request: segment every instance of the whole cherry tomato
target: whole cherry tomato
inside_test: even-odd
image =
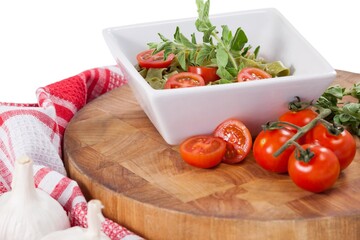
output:
[[[204,78],[205,84],[209,84],[208,83],[219,79],[221,78],[216,74],[218,68],[217,67],[213,67],[195,66],[189,66],[187,71],[198,74]]]
[[[137,57],[138,65],[144,68],[165,68],[169,66],[175,56],[174,54],[169,54],[167,58],[168,59],[164,59],[164,51],[161,51],[155,54],[152,54],[154,50],[155,49],[151,49],[141,52],[137,55]]]
[[[288,111],[281,115],[279,118],[280,121],[291,123],[299,127],[303,127],[309,123],[319,115],[311,109],[302,109],[304,110],[294,111]],[[288,125],[284,125],[284,127],[285,127],[296,133],[297,131],[298,130],[293,127]],[[305,137],[303,136],[298,139],[299,144],[304,144],[305,142]]]
[[[317,124],[314,128],[309,131],[305,136],[305,143],[311,143],[318,144],[327,148],[333,151],[338,158],[340,165],[341,171],[348,167],[353,160],[355,156],[356,152],[356,143],[353,137],[346,129],[342,131],[339,135],[335,135],[329,132],[327,128],[322,124]]]
[[[220,138],[215,137],[206,135],[197,136],[191,137],[182,142],[179,149],[182,159],[189,164],[196,167],[203,168],[211,168],[217,166],[221,162],[226,150],[226,142]]]
[[[248,155],[251,150],[252,146],[252,137],[250,132],[246,126],[240,120],[234,119],[228,119],[218,125],[214,132],[214,136],[224,139],[227,143],[226,147],[227,149],[222,161],[225,163],[229,163],[232,164],[240,162]]]
[[[183,88],[189,87],[204,86],[205,84],[204,79],[199,75],[194,73],[186,72],[183,72],[172,75],[168,80],[167,80],[164,86],[164,89]]]
[[[289,158],[288,168],[288,172],[291,178],[296,185],[305,190],[317,193],[322,192],[332,187],[338,178],[340,171],[340,165],[335,153],[328,149],[322,146],[313,144],[306,144],[301,146],[304,150],[307,149],[311,151],[314,155],[309,161],[310,162],[305,162],[298,159],[298,150],[294,151]]]
[[[279,128],[281,129],[268,130],[264,130],[259,133],[254,142],[253,147],[253,154],[256,161],[261,167],[265,169],[273,172],[282,173],[286,173],[288,170],[288,160],[290,155],[293,151],[295,147],[291,145],[283,152],[279,156],[275,157],[272,155],[283,146],[295,133],[285,128]]]
[[[318,114],[312,110],[310,109],[302,109],[304,110],[296,111],[288,111],[281,115],[279,118],[280,121],[288,122],[300,127],[302,127],[306,125],[318,116]]]
[[[265,71],[258,68],[252,67],[246,67],[248,68],[244,68],[238,73],[237,78],[238,82],[242,82],[255,80],[271,78],[273,77],[268,73]]]

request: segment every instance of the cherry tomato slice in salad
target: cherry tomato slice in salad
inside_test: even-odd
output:
[[[164,60],[164,51],[161,51],[153,55],[153,49],[150,49],[139,53],[136,57],[139,65],[140,66],[144,68],[165,68],[169,66],[175,56],[174,54],[169,54],[167,58],[167,59]]]
[[[246,126],[240,121],[236,119],[228,119],[217,126],[217,127],[214,131],[214,136],[219,137],[223,139],[227,142],[227,150],[222,161],[222,162],[232,164],[240,162],[248,155],[251,150],[252,146],[252,137],[250,132]]]
[[[215,137],[206,135],[197,136],[191,137],[182,142],[179,149],[182,159],[189,164],[196,167],[203,168],[210,168],[214,167],[220,163],[225,153],[226,149],[226,142],[220,138]]]
[[[218,68],[216,67],[212,67],[194,66],[189,66],[187,71],[198,74],[204,78],[205,84],[209,84],[208,83],[219,79],[221,78],[216,74],[216,72]]]
[[[329,149],[333,151],[338,158],[340,165],[341,171],[348,167],[355,157],[356,151],[356,143],[352,135],[345,129],[338,135],[331,134],[326,127],[322,124],[318,124],[312,129],[306,133],[305,138],[305,143],[311,143],[320,145]]]
[[[283,128],[278,129],[270,130],[264,130],[259,133],[254,142],[253,147],[253,154],[256,161],[261,167],[269,171],[280,173],[286,173],[288,170],[288,160],[295,147],[294,146],[290,146],[283,152],[278,156],[274,158],[273,154],[283,145],[292,137],[293,137],[295,133],[289,129]]]
[[[193,73],[187,72],[183,72],[181,73],[175,74],[170,77],[166,82],[164,86],[164,89],[183,88],[189,87],[204,86],[205,84],[204,80],[200,75]]]
[[[238,82],[242,82],[255,80],[271,78],[273,77],[268,73],[265,71],[258,68],[252,67],[246,67],[248,68],[243,68],[238,74],[237,78]]]
[[[300,161],[295,157],[299,154],[297,150],[294,151],[289,158],[288,168],[288,172],[290,177],[297,186],[308,191],[315,192],[315,193],[322,192],[332,187],[338,178],[340,173],[340,165],[337,157],[332,151],[325,147],[318,145],[310,144],[306,144],[301,146],[304,149],[308,149],[315,154],[314,155],[309,162]]]

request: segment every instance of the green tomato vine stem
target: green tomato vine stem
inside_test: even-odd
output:
[[[301,137],[307,132],[317,125],[318,122],[321,121],[329,115],[331,114],[331,109],[319,108],[319,115],[306,125],[300,128],[296,126],[297,132],[292,138],[291,138],[281,147],[274,153],[274,157],[277,157],[282,153],[291,145],[295,145],[297,150],[301,152],[297,156],[302,156],[300,160],[307,162],[311,159],[312,155],[312,153],[305,150],[299,145],[296,141]],[[286,124],[290,125],[294,128],[294,125],[286,123]],[[302,157],[305,156],[304,158]]]

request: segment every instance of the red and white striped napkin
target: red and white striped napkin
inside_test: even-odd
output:
[[[38,103],[10,103],[0,102],[0,195],[11,189],[12,175],[15,159],[25,155],[29,156],[34,162],[34,176],[36,186],[49,194],[62,205],[69,215],[72,226],[87,227],[86,215],[87,211],[87,203],[77,183],[66,176],[61,154],[61,143],[66,126],[77,111],[90,101],[103,94],[126,83],[122,73],[117,67],[110,66],[108,67],[96,68],[85,71],[77,75],[38,89],[36,92]],[[143,239],[125,228],[110,220],[106,219],[102,226],[102,230],[112,239],[121,239],[132,240]]]

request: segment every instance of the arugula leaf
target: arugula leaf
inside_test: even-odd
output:
[[[214,26],[208,29],[208,30],[203,32],[203,42],[206,43],[212,43],[212,38],[211,38],[213,31],[217,28]]]
[[[151,42],[149,43],[147,43],[147,44],[150,50],[151,49],[156,49],[158,44],[160,43]]]
[[[195,49],[197,48],[196,44],[193,43],[183,35],[180,31],[179,27],[177,27],[175,32],[174,37],[175,42],[181,44],[186,48]]]
[[[234,68],[228,67],[226,69],[233,77],[233,79],[237,77],[238,71],[239,70]]]
[[[228,27],[229,26],[224,25],[220,26],[222,27],[222,34],[221,39],[223,42],[225,47],[229,47],[231,42],[233,38],[232,33]]]
[[[173,49],[171,45],[172,44],[168,44],[168,45],[164,47],[164,59],[167,59],[168,55],[172,53],[173,53]]]
[[[170,40],[166,38],[166,37],[159,33],[158,34],[161,40],[165,42],[169,42]]]
[[[197,9],[198,13],[198,18],[195,23],[195,25],[198,31],[200,32],[204,32],[211,31],[209,30],[213,27],[209,20],[210,1],[209,0],[204,3],[203,0],[196,0]]]
[[[231,41],[230,49],[234,51],[241,51],[245,45],[248,41],[248,39],[244,31],[239,27],[236,32],[233,39]]]
[[[234,78],[232,74],[228,71],[226,71],[228,70],[224,68],[226,67],[219,66],[217,72],[216,72],[218,76],[222,79],[228,80],[230,81],[231,79],[231,82]]]
[[[214,57],[214,52],[215,54],[214,48],[206,44],[204,44],[202,48],[198,51],[196,58],[195,65],[200,65],[198,66],[204,65],[204,62],[209,61],[210,61],[211,57]]]
[[[195,33],[191,34],[191,41],[193,44],[197,44]]]
[[[257,58],[260,48],[260,46],[257,46],[254,51],[254,55],[255,59]]]
[[[217,63],[218,67],[223,67],[225,68],[227,66],[229,59],[228,55],[225,49],[221,47],[220,46],[217,50],[216,55]]]
[[[178,61],[182,69],[186,70],[187,68],[185,53],[186,52],[182,51],[178,53],[177,56]]]

